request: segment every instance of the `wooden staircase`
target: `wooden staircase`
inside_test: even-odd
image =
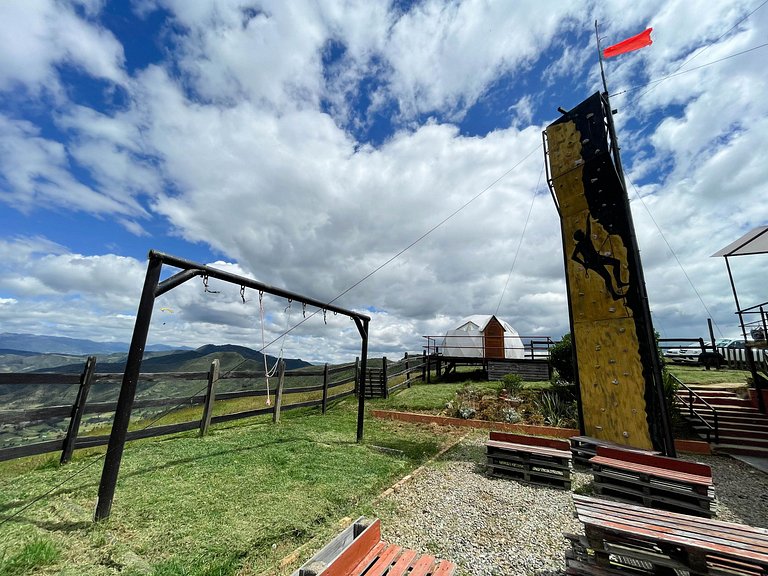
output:
[[[710,443],[714,453],[755,456],[768,458],[768,417],[755,409],[750,401],[742,398],[729,390],[690,386],[698,396],[693,399],[693,410],[714,427],[714,416],[712,410],[705,406],[704,401],[717,412],[718,439],[715,439],[710,430]],[[690,418],[688,408],[682,408],[682,413],[701,437],[707,439],[707,427],[697,418]],[[678,401],[687,406],[688,394],[681,391],[678,395]]]

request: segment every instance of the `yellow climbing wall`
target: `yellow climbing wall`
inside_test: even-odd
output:
[[[645,391],[646,387],[640,354],[637,331],[632,312],[621,298],[615,299],[607,289],[605,280],[596,272],[588,270],[572,258],[576,247],[575,232],[584,231],[586,221],[591,225],[591,242],[601,255],[619,260],[621,282],[632,284],[627,265],[627,250],[620,236],[609,234],[590,212],[585,195],[581,136],[574,122],[566,121],[550,125],[546,130],[551,178],[561,216],[573,333],[572,337],[575,344],[585,433],[590,436],[644,449],[653,449],[646,411]]]

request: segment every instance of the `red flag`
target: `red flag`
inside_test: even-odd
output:
[[[608,58],[632,51],[637,50],[652,44],[652,40],[650,36],[653,28],[648,28],[643,32],[604,49],[603,54],[604,58]]]

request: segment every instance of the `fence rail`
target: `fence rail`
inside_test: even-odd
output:
[[[325,365],[311,369],[303,368],[289,372],[281,371],[281,377],[273,379],[277,383],[270,386],[236,391],[216,392],[217,384],[226,381],[251,380],[264,380],[264,373],[239,371],[218,375],[218,361],[214,361],[209,372],[174,372],[141,374],[139,382],[146,383],[176,381],[208,381],[207,393],[163,398],[140,398],[134,401],[132,410],[158,408],[204,406],[200,420],[151,427],[127,432],[127,440],[133,440],[183,432],[198,429],[202,435],[206,432],[209,425],[272,413],[276,421],[281,411],[317,406],[325,413],[328,404],[357,393],[359,361],[355,362],[332,367]],[[116,400],[88,402],[88,395],[93,388],[120,381],[124,375],[120,373],[95,373],[95,357],[89,357],[81,374],[33,373],[0,373],[0,385],[7,387],[34,385],[78,387],[77,394],[72,404],[0,410],[0,426],[12,424],[22,429],[37,422],[68,421],[68,426],[59,437],[39,442],[0,448],[0,461],[53,452],[62,452],[61,463],[69,462],[73,449],[90,448],[109,444],[109,435],[80,435],[81,419],[85,416],[114,413],[118,404]],[[384,357],[381,369],[385,375],[384,395],[424,378],[425,363],[422,354],[414,356],[407,355],[401,360],[390,364]],[[211,416],[213,403],[249,397],[262,397],[268,394],[276,399],[273,406]],[[304,394],[322,391],[322,397],[283,405],[279,397],[283,394]],[[290,386],[290,379],[321,379],[321,384],[308,384],[299,381],[297,386]],[[352,384],[353,388],[334,393],[332,392]]]

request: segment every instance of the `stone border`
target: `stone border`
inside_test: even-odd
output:
[[[370,410],[370,415],[377,418],[424,424],[435,424],[443,426],[466,427],[478,429],[488,429],[533,435],[563,438],[580,435],[580,431],[576,429],[526,425],[471,419],[462,419],[428,414],[381,410]],[[675,439],[675,447],[678,452],[704,455],[711,454],[710,445],[704,441]]]

